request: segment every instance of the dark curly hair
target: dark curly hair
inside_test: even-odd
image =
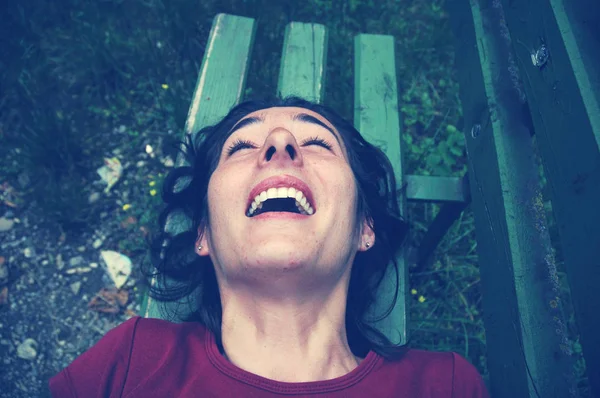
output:
[[[166,205],[159,216],[158,232],[151,238],[151,264],[143,269],[147,279],[154,278],[156,283],[149,285],[149,296],[161,302],[178,302],[187,297],[194,309],[181,320],[200,322],[213,333],[222,352],[221,331],[222,309],[215,271],[209,256],[197,256],[193,248],[199,232],[207,226],[208,214],[207,191],[210,178],[217,166],[222,148],[233,126],[245,116],[255,111],[275,107],[300,107],[320,114],[335,126],[344,141],[358,191],[357,220],[366,218],[378,241],[370,250],[356,254],[352,268],[347,301],[345,321],[349,345],[354,355],[364,358],[370,349],[387,359],[398,359],[406,351],[406,345],[395,345],[381,332],[369,324],[366,315],[376,297],[376,293],[390,263],[394,265],[397,284],[399,280],[398,265],[395,258],[408,233],[408,225],[401,217],[398,206],[394,173],[390,161],[380,149],[368,143],[352,125],[328,107],[296,97],[250,100],[233,107],[227,115],[215,125],[203,128],[193,135],[187,135],[181,147],[184,157],[183,165],[175,168],[167,175],[163,183],[162,197]],[[397,299],[397,291],[387,311],[377,320],[382,319],[392,311]]]

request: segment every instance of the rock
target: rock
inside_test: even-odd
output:
[[[94,192],[89,196],[88,201],[88,203],[91,204],[95,202],[100,198],[100,194],[98,192]]]
[[[118,289],[122,287],[128,278],[131,273],[132,269],[132,263],[129,257],[117,252],[113,251],[101,251],[101,255],[107,266],[107,271],[113,282]]]
[[[24,249],[23,253],[26,258],[31,258],[33,255],[33,250],[29,247],[28,247]]]
[[[56,257],[55,261],[56,263],[57,269],[60,270],[64,267],[64,262],[62,258],[62,254],[58,254]]]
[[[78,274],[90,272],[92,269],[89,267],[75,267],[77,268],[72,268],[67,270],[66,273],[71,275],[72,274]]]
[[[17,356],[23,359],[30,360],[36,359],[37,351],[37,343],[34,339],[28,338],[22,342],[17,348]]]
[[[8,269],[5,261],[0,261],[0,284],[5,283],[8,278]]]
[[[14,221],[12,219],[8,219],[3,217],[1,218],[0,219],[0,232],[4,232],[10,230],[13,226],[14,225]]]
[[[163,159],[162,160],[163,165],[167,167],[173,167],[174,165],[174,161],[168,156]]]
[[[73,293],[76,295],[79,293],[81,286],[81,282],[75,282],[71,284],[70,287]]]
[[[26,172],[22,172],[22,173],[18,175],[17,179],[21,187],[21,188],[25,188],[29,185],[30,181],[31,181],[28,173]]]
[[[77,249],[78,251],[82,253],[85,252],[86,249],[85,246],[79,246]]]
[[[84,259],[82,256],[76,256],[78,257],[71,258],[69,261],[69,265],[72,267],[76,267],[83,263]]]
[[[103,243],[102,239],[96,239],[93,243],[92,245],[94,249],[98,249],[102,244]]]
[[[89,264],[90,268],[93,268],[94,269],[98,267],[98,263],[93,262]]]

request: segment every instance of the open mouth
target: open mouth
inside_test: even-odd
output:
[[[313,212],[312,208],[305,201],[304,205],[299,201],[291,197],[286,198],[277,198],[267,199],[257,205],[250,208],[246,215],[249,217],[253,217],[264,213],[273,212],[285,212],[306,215],[311,215]]]

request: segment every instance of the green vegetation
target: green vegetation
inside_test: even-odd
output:
[[[87,201],[103,159],[118,149],[122,160],[134,155],[149,135],[163,135],[166,152],[178,135],[166,131],[182,132],[213,17],[220,12],[255,17],[258,27],[249,74],[246,95],[273,94],[276,86],[284,28],[290,20],[323,23],[329,30],[329,50],[325,102],[350,119],[352,115],[353,71],[353,36],[361,32],[395,36],[404,143],[409,157],[407,166],[409,174],[462,175],[467,171],[460,103],[453,69],[454,49],[442,0],[397,1],[393,0],[300,1],[234,0],[215,1],[163,0],[63,0],[59,2],[30,0],[26,4],[12,1],[7,7],[0,30],[3,52],[0,62],[0,174],[2,180],[19,181],[19,188],[41,221],[58,223],[65,229],[99,223],[98,210],[107,207],[117,213],[126,229],[150,228],[159,201],[149,185],[140,184],[125,203],[110,203],[110,195],[91,205]],[[468,357],[485,376],[485,336],[481,315],[481,299],[473,217],[468,209],[452,228],[437,251],[430,267],[411,274],[411,332],[414,346],[428,349],[456,351]],[[434,204],[410,204],[410,219],[416,239],[422,236],[440,208]],[[119,249],[127,253],[144,252],[144,240],[139,238],[120,241]],[[160,176],[141,176],[139,180],[160,185]],[[571,336],[576,336],[572,314],[570,318]],[[124,134],[113,134],[122,125],[126,127]],[[581,358],[578,363],[580,376],[585,368]],[[555,226],[550,226],[555,239]]]

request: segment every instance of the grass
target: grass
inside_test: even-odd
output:
[[[27,7],[16,2],[7,5],[0,30],[3,52],[0,62],[0,157],[0,175],[19,182],[26,201],[41,220],[60,225],[62,229],[84,228],[99,222],[97,214],[102,201],[91,207],[87,199],[97,178],[95,170],[116,148],[125,151],[120,156],[126,160],[150,135],[163,136],[167,149],[182,130],[213,17],[220,12],[256,18],[258,29],[245,93],[270,94],[275,90],[285,24],[292,20],[325,24],[329,32],[326,102],[349,119],[353,113],[352,43],[355,33],[393,34],[396,44],[397,74],[400,88],[403,137],[408,158],[406,166],[410,174],[458,176],[467,171],[458,87],[453,71],[454,51],[442,0],[392,1],[355,0],[341,1],[270,2],[266,0],[190,1],[124,1],[66,0],[59,3],[40,0],[30,0]],[[485,344],[473,215],[468,209],[453,226],[436,252],[429,268],[411,273],[411,334],[418,347],[437,350],[453,350],[466,356],[486,376]],[[149,192],[159,187],[162,175],[140,176],[145,183],[136,187],[128,202],[115,204],[124,229],[151,228],[159,200]],[[422,236],[440,208],[435,204],[410,204],[409,209],[415,237]],[[117,246],[123,253],[141,253],[146,248],[139,233],[135,239],[122,239]],[[125,129],[116,141],[113,129]],[[580,359],[577,372],[583,377],[584,366]],[[577,335],[570,317],[571,335]],[[563,278],[564,296],[569,297]]]

